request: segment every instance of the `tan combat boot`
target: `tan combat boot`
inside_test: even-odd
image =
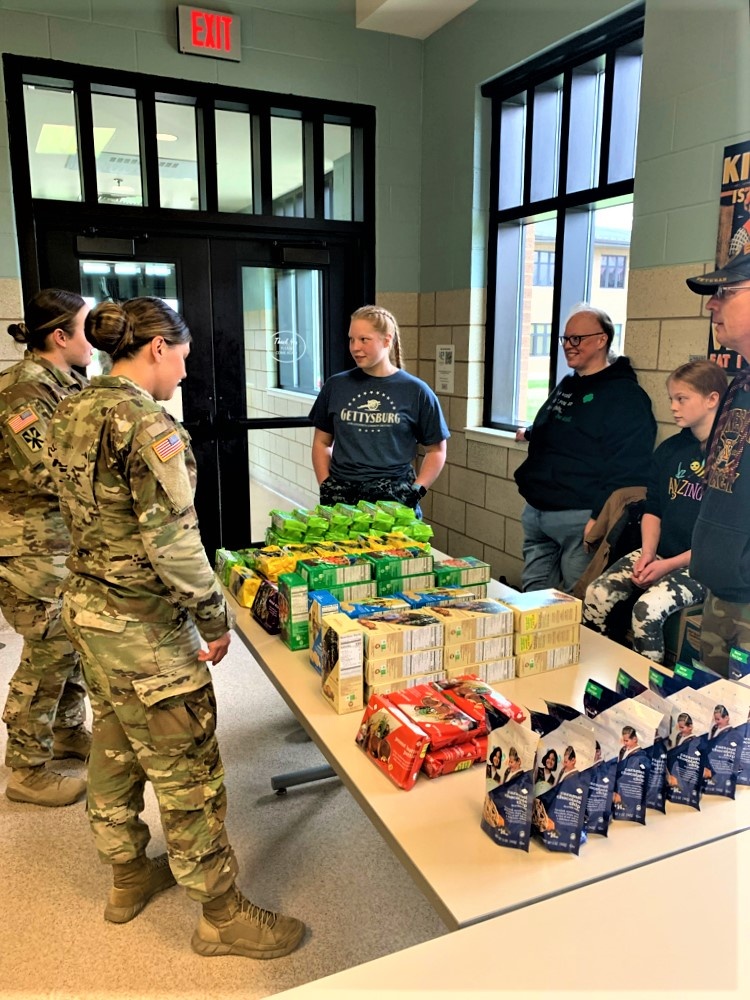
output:
[[[270,959],[285,956],[294,950],[300,942],[305,932],[305,926],[300,920],[266,910],[248,901],[235,886],[219,897],[203,905],[203,915],[190,943],[194,951],[203,956],[238,955],[258,959]]]
[[[103,917],[108,921],[118,923],[126,923],[134,918],[154,895],[177,884],[168,863],[168,858],[165,853],[155,858],[141,856],[127,863],[113,865],[113,886],[110,890]]]
[[[44,806],[55,807],[70,805],[83,796],[86,790],[86,782],[80,779],[64,776],[41,765],[37,766],[13,769],[5,791],[6,797],[12,801],[28,803]]]
[[[59,730],[54,733],[53,752],[53,759],[76,758],[83,761],[88,761],[92,740],[91,733],[82,726],[71,729]]]

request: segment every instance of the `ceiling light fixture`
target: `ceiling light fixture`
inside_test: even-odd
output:
[[[174,134],[166,132],[157,132],[156,137],[157,141],[166,142],[174,142],[178,140],[178,136]]]
[[[114,180],[114,184],[110,191],[110,195],[123,196],[127,196],[135,194],[135,188],[127,184],[124,184],[122,178],[116,177]]]
[[[78,151],[78,143],[76,127],[73,125],[42,123],[35,148],[36,154],[76,155]],[[94,151],[97,156],[103,151],[115,132],[115,128],[99,127],[93,127]]]

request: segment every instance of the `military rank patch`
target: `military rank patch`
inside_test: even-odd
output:
[[[33,408],[29,406],[12,417],[8,422],[8,426],[13,433],[18,434],[31,425],[40,419]]]
[[[151,446],[156,455],[162,462],[166,462],[174,456],[185,450],[185,445],[178,432],[174,431],[155,442]]]

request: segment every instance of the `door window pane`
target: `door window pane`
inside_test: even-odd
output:
[[[98,259],[80,260],[79,266],[81,294],[88,306],[92,308],[102,301],[123,301],[130,298],[148,296],[160,298],[176,312],[180,311],[177,289],[176,265],[172,262],[121,261]],[[106,373],[111,368],[111,359],[105,352],[94,351],[94,356],[87,370],[88,377]],[[179,385],[172,399],[162,404],[178,420],[183,420],[182,391]]]
[[[351,126],[325,123],[324,128],[324,176],[325,208],[324,215],[325,219],[352,220],[352,176],[351,153]]]
[[[323,307],[321,271],[306,269],[242,267],[243,304],[248,416],[257,417],[266,411],[266,392],[279,389],[313,395],[317,393],[323,382],[321,353]],[[302,404],[309,410],[312,401],[308,399]],[[288,415],[275,412],[272,405],[269,411],[275,415]],[[259,406],[262,413],[250,412]]]
[[[199,201],[195,108],[190,105],[162,102],[156,102],[157,142],[159,169],[160,207],[196,210],[200,208]]]
[[[273,116],[271,120],[272,184],[273,215],[304,217],[304,207],[303,133],[301,120]]]
[[[95,136],[110,133],[106,146],[96,150],[98,202],[130,205],[142,205],[141,166],[137,107],[135,97],[96,93],[92,93],[92,115]]]
[[[244,345],[247,417],[253,419],[284,417],[307,417],[312,403],[311,395],[318,391],[323,382],[321,356],[322,280],[320,271],[244,266],[242,270]],[[295,505],[309,506],[318,502],[318,489],[310,458],[313,429],[309,427],[257,429],[248,430],[251,490],[252,538],[258,540],[268,523],[267,512],[275,505],[289,510]]]
[[[314,429],[310,427],[276,427],[263,429],[255,428],[248,432],[248,447],[250,486],[251,537],[252,541],[265,541],[266,531],[270,524],[269,512],[273,509],[291,511],[296,507],[313,508],[319,501],[319,489],[312,469],[311,450]],[[304,408],[296,404],[300,416],[307,416],[309,404]]]
[[[31,177],[32,197],[81,202],[81,183],[79,167],[79,148],[76,121],[75,99],[71,83],[49,81],[49,85],[40,82],[25,83],[23,87],[29,163]],[[100,134],[97,138],[100,142],[104,138]]]
[[[215,112],[216,138],[216,152],[218,195],[218,206],[220,211],[243,213],[253,213],[252,158],[251,121],[250,113],[218,109]]]

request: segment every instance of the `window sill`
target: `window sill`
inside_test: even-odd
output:
[[[489,428],[479,427],[468,427],[463,430],[467,441],[469,440],[511,448],[518,450],[525,451],[528,446],[528,441],[521,442],[515,441],[515,432],[498,430]]]
[[[276,387],[271,389],[266,389],[267,395],[275,397],[289,399],[300,402],[304,402],[311,407],[316,397],[315,395],[302,392],[297,390],[285,389]]]

